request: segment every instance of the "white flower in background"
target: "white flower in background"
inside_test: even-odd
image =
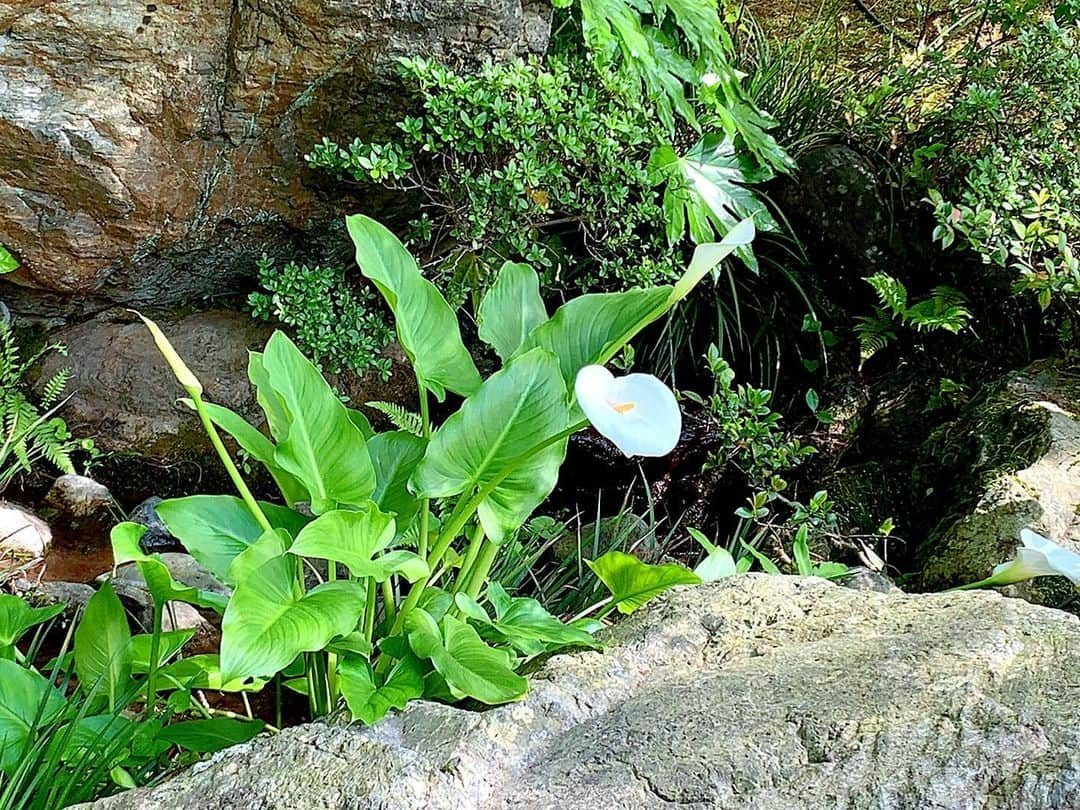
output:
[[[1015,559],[997,566],[988,581],[996,585],[1004,585],[1022,581],[1041,576],[1066,576],[1074,585],[1080,585],[1080,555],[1070,549],[1058,545],[1046,538],[1028,529],[1023,529],[1019,535],[1022,545],[1018,547]]]
[[[617,378],[603,366],[592,365],[581,368],[575,381],[575,392],[578,402],[584,413],[596,430],[610,440],[627,456],[641,456],[658,457],[670,453],[678,442],[682,425],[682,417],[673,392],[655,376],[637,373]]]

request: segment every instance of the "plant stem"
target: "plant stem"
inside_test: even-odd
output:
[[[429,571],[437,567],[450,544],[473,516],[480,505],[506,478],[537,453],[588,426],[588,420],[582,420],[539,443],[507,464],[502,473],[478,491],[471,499],[459,503],[436,540],[428,560]],[[405,617],[418,603],[431,578],[427,577],[414,584],[402,605],[392,629],[391,636],[400,633]],[[387,658],[386,666],[390,666]]]
[[[384,611],[388,620],[393,622],[397,614],[397,607],[393,584],[393,577],[391,576],[381,583]]]
[[[188,391],[192,396],[192,400],[205,430],[209,437],[213,446],[241,497],[264,532],[272,531],[272,527],[250,490],[244,481],[240,472],[233,461],[207,411],[201,396],[192,391]]]
[[[156,599],[153,606],[152,623],[152,633],[150,647],[150,659],[148,665],[146,706],[145,707],[145,716],[149,717],[156,695],[156,684],[163,620],[164,604]]]
[[[467,586],[471,572],[484,541],[484,534],[482,526],[478,523],[469,542],[464,559],[455,582],[450,591],[455,594]]]
[[[498,553],[500,546],[486,539],[481,550],[475,565],[471,573],[466,592],[471,599],[476,599],[486,582],[494,561]]]
[[[430,516],[430,498],[422,499],[419,523],[418,555],[426,561],[428,549]],[[429,408],[428,391],[417,375],[417,381],[423,436],[429,442],[432,434]]]
[[[377,604],[377,584],[373,577],[368,579],[367,601],[365,613],[364,635],[368,642],[373,641]]]

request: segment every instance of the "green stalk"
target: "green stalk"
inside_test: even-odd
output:
[[[368,579],[367,603],[365,613],[364,635],[368,642],[373,642],[375,621],[377,608],[377,585],[373,577]]]
[[[152,622],[152,631],[150,657],[147,680],[147,690],[146,705],[144,709],[145,716],[149,717],[156,695],[156,684],[163,620],[164,604],[155,599],[153,607]]]
[[[428,560],[429,570],[434,570],[442,560],[446,550],[473,516],[480,505],[506,478],[537,453],[579,431],[589,425],[588,420],[583,420],[544,440],[509,463],[502,473],[467,501],[461,502],[451,515],[435,542]],[[405,617],[418,603],[430,579],[428,576],[414,584],[402,606],[393,627],[392,636],[400,633]]]
[[[214,448],[242,499],[263,531],[272,531],[272,527],[244,480],[223,443],[217,430],[205,408],[205,404],[199,394],[189,390],[197,412]]]
[[[418,553],[420,557],[426,561],[428,549],[430,516],[430,499],[424,498],[421,503],[419,523]],[[425,439],[430,440],[432,434],[429,408],[428,391],[417,375],[417,382],[423,435]]]
[[[393,584],[393,578],[392,576],[381,582],[382,595],[385,613],[387,618],[392,622],[396,618],[397,612],[397,607]]]
[[[484,586],[490,573],[494,561],[499,551],[499,545],[489,540],[485,541],[470,577],[466,592],[471,599],[475,600]]]
[[[450,591],[455,594],[465,588],[469,580],[469,576],[478,556],[484,541],[484,534],[482,526],[478,523],[469,542],[464,559],[455,582]]]

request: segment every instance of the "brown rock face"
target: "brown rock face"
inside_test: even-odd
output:
[[[91,437],[108,455],[94,473],[124,503],[134,503],[149,496],[232,489],[197,417],[178,400],[184,395],[144,325],[124,310],[113,310],[51,336],[68,347],[68,356],[49,355],[39,371],[39,384],[63,367],[73,370],[62,414],[75,435]],[[247,376],[248,351],[261,351],[272,330],[241,313],[227,310],[214,310],[183,315],[157,315],[157,320],[175,347],[204,385],[207,400],[230,408],[258,427],[265,421]],[[401,401],[412,407],[416,387],[399,347],[394,344],[387,349],[394,363],[391,378],[385,383],[374,373],[363,376],[341,375],[333,381],[357,407],[370,400]]]
[[[167,304],[229,289],[260,253],[283,254],[313,247],[320,237],[310,235],[359,202],[336,197],[318,186],[324,179],[307,170],[302,156],[323,136],[373,135],[391,123],[402,102],[393,84],[397,57],[418,55],[456,59],[498,58],[545,47],[548,30],[544,4],[531,0],[181,0],[9,0],[0,7],[0,239],[22,262],[21,270],[4,281],[4,296],[31,307],[75,309],[111,301]],[[36,291],[16,295],[8,281]]]

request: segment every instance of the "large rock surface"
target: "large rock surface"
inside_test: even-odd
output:
[[[152,790],[128,793],[96,804],[104,810],[368,808],[656,808],[672,806],[780,810],[799,808],[1076,808],[1080,803],[1080,623],[1075,616],[986,593],[919,596],[857,592],[817,580],[746,575],[727,582],[676,592],[615,629],[606,652],[556,656],[535,675],[526,701],[479,714],[432,704],[417,704],[370,729],[311,724],[234,748]]]
[[[927,444],[925,454],[930,468],[960,468],[955,479],[962,482],[959,514],[943,515],[940,523],[920,549],[921,586],[934,590],[988,577],[994,566],[1013,557],[1020,529],[1028,527],[1080,553],[1080,384],[1076,368],[1063,361],[1046,361],[1012,375],[988,395],[975,402],[959,420],[942,428]],[[1077,611],[1080,607],[1077,590],[1062,578],[1042,578],[1014,586],[1013,591],[1034,602]],[[940,483],[923,470],[930,499],[941,498]]]
[[[323,136],[350,138],[387,128],[401,110],[401,93],[395,88],[396,58],[408,56],[460,59],[500,58],[546,47],[549,7],[536,0],[157,0],[10,0],[0,5],[0,240],[22,260],[22,269],[6,280],[61,296],[50,299],[23,296],[23,302],[89,308],[98,300],[165,304],[227,289],[237,273],[252,273],[259,253],[290,254],[305,234],[340,214],[342,201],[320,192],[321,178],[306,170],[303,155]]]
[[[75,435],[91,437],[108,455],[94,473],[123,501],[131,503],[152,496],[232,489],[196,415],[179,401],[184,393],[155,346],[147,328],[128,311],[113,309],[82,323],[53,333],[50,337],[67,346],[67,355],[50,354],[40,367],[39,385],[63,367],[73,370],[62,415]],[[208,400],[232,409],[257,426],[265,422],[247,375],[249,351],[262,349],[272,329],[237,311],[213,310],[203,312],[155,315],[176,349],[202,381]],[[364,375],[343,374],[333,380],[357,407],[370,400],[412,401],[415,396],[415,380],[405,367],[402,351],[394,344],[387,350],[394,364],[391,379],[384,383],[374,371]]]

